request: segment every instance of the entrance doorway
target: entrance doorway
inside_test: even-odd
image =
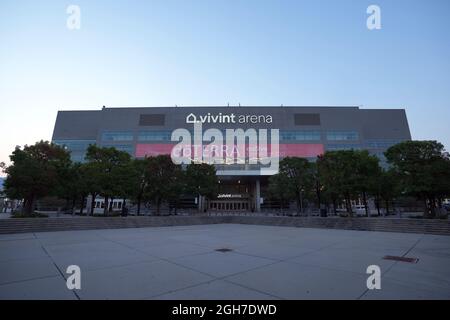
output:
[[[252,210],[249,200],[215,200],[209,202],[209,210],[212,211],[248,211]]]

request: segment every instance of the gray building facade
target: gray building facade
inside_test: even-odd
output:
[[[114,147],[138,158],[162,154],[169,154],[178,141],[172,141],[172,133],[177,129],[185,129],[194,135],[194,123],[201,123],[203,132],[208,129],[218,129],[225,134],[227,129],[259,130],[266,129],[270,132],[279,129],[279,140],[280,156],[299,156],[313,160],[320,154],[328,150],[336,150],[365,149],[380,158],[382,166],[385,162],[383,152],[393,145],[411,139],[406,113],[404,109],[361,109],[357,107],[259,107],[163,107],[141,108],[105,108],[89,111],[59,111],[57,117],[52,139],[54,143],[66,146],[71,152],[73,161],[83,161],[87,147],[91,144],[108,147]],[[259,210],[264,203],[263,199],[268,177],[253,170],[258,166],[246,164],[224,164],[216,166],[221,182],[219,200],[210,204],[210,209],[246,209]]]

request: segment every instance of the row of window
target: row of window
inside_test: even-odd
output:
[[[97,141],[93,140],[55,140],[52,142],[67,149],[73,152],[76,151],[86,151],[90,144],[91,145],[95,145]]]
[[[131,155],[135,154],[134,153],[134,146],[131,144],[105,144],[101,146],[103,147],[107,147],[108,148],[113,147],[120,151],[123,151],[128,153]]]
[[[280,131],[280,141],[320,141],[322,136],[320,131],[304,130],[306,131]],[[358,132],[354,131],[330,131],[326,133],[326,140],[333,141],[355,141],[359,140],[359,136]]]
[[[366,143],[367,148],[374,149],[387,149],[392,146],[397,144],[403,141],[404,140],[389,139],[385,139],[383,140],[367,140]]]
[[[102,210],[105,206],[105,202],[103,201],[95,201],[95,203],[94,207],[97,208],[102,208]],[[122,202],[120,201],[116,202],[115,200],[112,205],[112,208],[115,209],[121,209],[122,207]]]
[[[326,139],[330,141],[342,141],[351,140],[356,141],[354,140],[359,140],[359,136],[358,132],[354,131],[332,131],[326,133]]]
[[[280,141],[321,141],[321,131],[305,130],[303,131],[280,131]],[[145,131],[137,133],[137,141],[170,141],[172,132],[170,131]],[[355,131],[332,131],[326,133],[326,139],[332,141],[359,140],[359,134]],[[131,131],[122,131],[120,132],[104,132],[102,135],[102,141],[134,141],[134,133]]]
[[[321,139],[321,132],[319,131],[281,131],[280,134],[280,140],[283,141],[320,141]]]
[[[171,131],[145,131],[143,132],[139,132],[137,138],[138,141],[171,141]],[[104,132],[102,135],[102,141],[134,141],[134,133],[131,131],[123,131],[121,132]]]
[[[327,144],[326,146],[326,150],[329,151],[350,150],[361,150],[363,149],[361,145],[359,144]]]

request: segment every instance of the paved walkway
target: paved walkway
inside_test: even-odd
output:
[[[442,236],[280,227],[224,224],[220,225],[54,232],[47,233],[0,235],[0,299],[316,299],[450,299],[450,237]],[[66,288],[65,273],[67,266],[75,264],[81,267],[81,290],[71,291]],[[366,286],[366,267],[374,264],[380,266],[382,271],[381,290],[369,291]],[[382,260],[385,255],[406,256],[420,259],[417,264]],[[230,252],[219,252],[214,250],[228,247]]]

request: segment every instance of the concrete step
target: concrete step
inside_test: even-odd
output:
[[[48,231],[81,230],[148,227],[209,224],[227,223],[265,225],[313,228],[322,228],[356,230],[383,231],[390,232],[436,234],[443,235],[450,235],[450,222],[446,220],[391,219],[375,218],[342,218],[330,217],[326,218],[310,217],[280,217],[246,216],[233,215],[235,216],[158,216],[136,217],[118,217],[52,218],[10,219],[0,220],[0,234]]]

